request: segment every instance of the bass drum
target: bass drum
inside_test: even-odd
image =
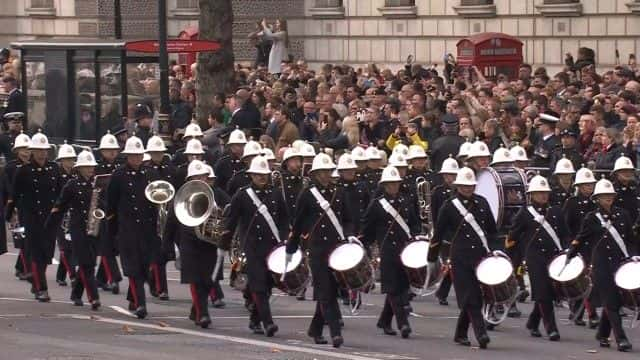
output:
[[[567,254],[559,254],[551,261],[548,267],[548,272],[549,276],[552,280],[554,289],[558,298],[570,301],[580,300],[588,296],[592,286],[588,270],[583,260],[579,255],[575,257],[565,266]]]
[[[365,290],[369,289],[373,281],[373,270],[364,248],[360,245],[356,243],[344,243],[339,245],[329,254],[329,266],[333,271],[338,284],[340,288],[352,290]]]
[[[518,288],[516,279],[514,275],[514,269],[510,259],[503,256],[489,255],[482,260],[476,267],[476,276],[480,284],[485,304],[496,305],[500,305],[507,304],[513,301],[517,293]]]
[[[495,169],[490,167],[481,171],[477,176],[477,183],[475,193],[485,198],[489,204],[497,226],[498,230],[507,229],[510,225],[510,221],[520,208],[527,205],[527,198],[526,194],[527,182],[525,173],[520,169],[511,167]]]
[[[640,275],[640,262],[629,259],[622,263],[616,272],[614,278],[616,285],[620,289],[622,297],[623,305],[624,306],[633,310],[636,310],[640,308]]]
[[[306,287],[309,282],[309,271],[302,253],[300,250],[293,254],[291,261],[287,266],[284,279],[281,274],[285,273],[286,251],[286,245],[280,245],[275,247],[267,257],[267,266],[271,273],[275,287],[290,295],[297,295],[302,289]]]

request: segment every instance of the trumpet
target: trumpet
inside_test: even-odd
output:
[[[145,189],[145,198],[158,206],[158,217],[156,230],[158,235],[162,240],[168,216],[167,206],[170,201],[174,198],[175,192],[173,185],[166,181],[162,180],[157,180],[148,184]]]
[[[177,192],[174,203],[174,211],[177,218],[180,223],[189,227],[193,227],[197,238],[203,241],[216,245],[218,245],[220,239],[223,232],[222,214],[225,209],[220,209],[215,201],[214,193],[210,186],[203,181],[193,180],[184,184]]]

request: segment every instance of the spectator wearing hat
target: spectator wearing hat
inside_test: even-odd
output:
[[[532,160],[534,167],[549,168],[550,166],[551,155],[555,148],[561,144],[558,138],[555,134],[555,129],[559,119],[557,116],[552,115],[545,113],[539,115],[539,117],[533,125],[537,127],[536,132],[537,134],[534,146],[534,152]]]
[[[15,112],[21,112],[24,114],[26,111],[26,101],[24,96],[18,85],[18,80],[12,75],[6,75],[1,79],[4,85],[4,89],[8,94],[7,105],[4,110],[4,114]]]
[[[433,171],[440,171],[443,161],[448,158],[450,154],[458,154],[459,147],[466,142],[464,138],[458,135],[458,118],[452,114],[445,114],[442,119],[442,130],[443,136],[439,137],[432,143],[431,150],[431,165]]]
[[[574,169],[580,168],[584,162],[584,158],[577,148],[577,135],[574,130],[569,129],[565,129],[560,132],[561,146],[555,148],[551,155],[550,164],[550,168],[555,168],[557,162],[564,157],[570,160],[573,165]]]
[[[135,109],[134,114],[134,118],[136,122],[135,135],[142,141],[145,147],[148,140],[152,135],[153,116],[153,111],[150,106],[144,103],[137,103]]]
[[[15,142],[15,139],[23,130],[24,113],[20,112],[10,112],[4,114],[3,119],[6,125],[7,131],[0,134],[0,153],[4,155],[7,162],[16,159],[12,150]]]

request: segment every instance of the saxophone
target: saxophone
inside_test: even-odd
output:
[[[98,237],[100,230],[100,225],[105,216],[104,211],[98,207],[99,198],[102,192],[106,187],[112,175],[100,175],[95,177],[92,186],[93,188],[91,196],[86,226],[86,232],[88,236]]]
[[[417,177],[415,181],[416,185],[419,210],[420,211],[419,216],[423,225],[423,228],[430,238],[434,237],[433,236],[433,230],[434,226],[433,221],[431,206],[431,191],[429,182],[423,177]]]

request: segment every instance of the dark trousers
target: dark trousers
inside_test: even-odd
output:
[[[47,291],[48,289],[46,274],[47,264],[42,264],[32,261],[31,264],[31,271],[33,275],[31,279],[32,286],[37,292],[42,291]]]
[[[575,301],[571,303],[571,311],[574,319],[582,319],[586,310],[589,319],[597,318],[597,310],[593,305],[591,300],[592,296],[591,294],[590,296],[586,298],[582,301]]]
[[[57,268],[56,276],[56,280],[61,281],[65,281],[68,273],[69,278],[72,282],[76,277],[75,270],[75,263],[71,249],[66,250],[60,250],[60,260],[59,264]]]
[[[619,312],[620,308],[607,305],[603,308],[602,314],[597,332],[597,338],[608,338],[613,330],[613,333],[617,343],[623,340],[627,340],[627,337],[625,333],[622,325],[622,321]]]
[[[445,274],[439,287],[435,294],[435,296],[439,299],[447,299],[448,296],[452,285],[450,274],[451,273],[446,273],[448,274]]]
[[[115,256],[100,256],[100,263],[96,277],[99,284],[111,284],[120,282],[123,279]]]
[[[14,267],[17,273],[29,273],[31,268],[27,265],[28,263],[23,249],[19,249],[19,254],[16,260],[16,262]]]
[[[209,295],[211,299],[211,301],[214,301],[224,299],[224,293],[219,283],[219,281],[214,281],[212,286],[209,292]]]
[[[323,330],[325,323],[329,325],[330,337],[341,336],[341,329],[339,321],[341,317],[337,297],[335,297],[328,301],[317,301],[314,315],[310,324],[308,332],[308,335],[315,337],[322,336]]]
[[[142,306],[146,306],[146,298],[145,294],[144,285],[146,279],[143,277],[128,277],[129,283],[129,288],[127,294],[127,300],[133,304],[135,308]]]
[[[545,329],[548,334],[555,331],[558,331],[554,311],[554,305],[552,300],[548,300],[544,301],[535,301],[533,310],[531,312],[526,325],[528,329],[538,329],[541,320],[543,321]]]
[[[149,283],[152,293],[158,295],[162,293],[168,293],[167,273],[166,268],[167,261],[164,261],[156,263],[152,263],[149,270],[150,274],[149,278],[151,283]]]
[[[192,312],[195,317],[195,321],[199,321],[203,316],[209,316],[208,307],[208,296],[210,289],[210,285],[202,283],[190,283],[190,289],[192,300]]]
[[[251,292],[251,297],[253,301],[254,306],[251,313],[251,322],[254,323],[262,322],[263,326],[268,326],[274,323],[273,320],[269,302],[269,294],[265,292]]]
[[[484,319],[483,319],[480,306],[471,305],[467,305],[464,309],[461,310],[457,321],[455,337],[458,338],[468,338],[468,333],[469,325],[471,324],[477,339],[482,336],[486,335],[486,327]]]
[[[91,302],[95,300],[99,300],[99,295],[97,287],[96,280],[94,274],[94,267],[85,265],[79,265],[76,272],[78,279],[74,283],[72,288],[71,299],[80,299],[84,291],[86,291],[87,300]]]
[[[392,319],[395,314],[397,325],[399,329],[406,325],[409,326],[408,316],[405,305],[407,305],[406,297],[403,295],[386,294],[385,303],[382,311],[379,318],[378,323],[379,327],[391,327]]]

